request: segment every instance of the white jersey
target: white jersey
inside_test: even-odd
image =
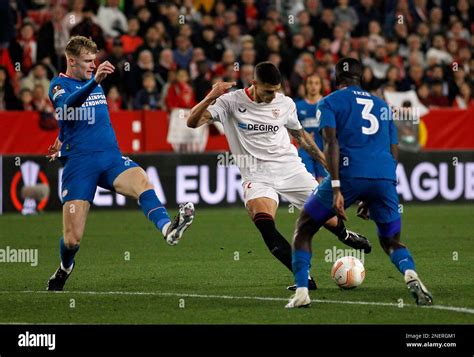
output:
[[[280,93],[276,93],[274,100],[270,103],[255,103],[246,89],[227,93],[218,98],[214,104],[208,107],[208,111],[212,114],[212,120],[221,122],[235,161],[241,172],[244,181],[251,178],[277,175],[284,176],[289,164],[302,164],[295,147],[291,142],[286,128],[297,130],[302,128],[297,116],[296,106],[292,99]]]

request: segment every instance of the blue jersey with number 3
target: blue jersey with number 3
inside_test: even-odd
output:
[[[334,92],[321,100],[318,104],[317,116],[320,120],[320,129],[327,127],[336,128],[336,133],[340,148],[340,179],[355,177],[363,178],[396,180],[396,162],[391,153],[390,144],[398,144],[397,131],[390,114],[390,109],[385,101],[371,94],[357,86],[350,86]]]

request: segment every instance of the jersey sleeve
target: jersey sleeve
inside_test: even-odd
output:
[[[50,97],[52,101],[55,108],[64,106],[69,107],[80,107],[86,100],[90,94],[98,84],[93,77],[88,81],[79,89],[72,91],[70,87],[67,86],[65,82],[57,81],[52,84],[50,88]]]
[[[59,108],[63,107],[64,103],[64,101],[68,98],[71,93],[70,89],[69,88],[66,83],[59,81],[54,81],[50,86],[49,93],[49,97],[52,103],[55,108]]]
[[[50,86],[49,91],[49,97],[55,109],[56,114],[56,118],[58,122],[59,132],[58,137],[59,141],[63,142],[64,140],[63,123],[65,122],[62,120],[63,108],[65,99],[69,96],[71,92],[68,87],[67,84],[60,81],[53,81]]]
[[[327,100],[327,98],[323,98],[318,104],[318,105],[316,113],[316,120],[320,122],[320,127],[319,125],[320,130],[326,127],[332,128],[336,128],[336,124],[335,113],[330,104]]]
[[[298,117],[295,103],[291,100],[289,100],[290,104],[290,106],[288,118],[287,122],[285,125],[286,128],[293,130],[298,130],[302,129],[301,123],[298,119]]]
[[[207,108],[207,110],[211,113],[211,117],[212,117],[211,121],[214,122],[218,121],[222,123],[228,117],[230,113],[230,106],[231,108],[229,93],[223,95],[217,99],[214,103]]]
[[[389,120],[389,128],[390,140],[390,144],[393,145],[398,144],[398,135],[397,128],[395,124],[394,120]]]

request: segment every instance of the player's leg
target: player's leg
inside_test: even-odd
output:
[[[391,261],[402,274],[409,290],[418,305],[432,305],[433,299],[431,294],[421,281],[416,272],[414,259],[406,246],[400,242],[400,234],[401,220],[400,219],[387,223],[377,223],[379,239],[381,245],[386,254],[389,256]]]
[[[47,290],[62,290],[65,283],[72,271],[75,265],[74,258],[79,249],[80,243],[82,239],[90,206],[95,194],[98,178],[100,174],[100,168],[95,156],[87,156],[81,155],[72,157],[63,157],[60,161],[64,164],[64,168],[61,180],[61,199],[63,203],[63,235],[60,240],[60,252],[61,262],[60,266],[49,280]]]
[[[264,183],[244,182],[244,198],[246,207],[250,217],[261,234],[264,241],[271,254],[283,264],[288,270],[292,271],[292,252],[290,244],[277,229],[275,222],[276,211],[278,207],[278,195],[274,189],[269,185]],[[310,289],[316,289],[316,283],[311,278]]]
[[[401,221],[400,214],[398,210],[398,195],[396,191],[396,183],[388,180],[378,180],[375,187],[371,185],[368,199],[371,218],[376,222],[379,241],[383,249],[397,269],[403,274],[406,283],[417,304],[422,305],[431,305],[433,300],[431,295],[419,278],[416,272],[414,259],[406,246],[400,242],[401,232]]]
[[[167,243],[171,245],[177,244],[181,238],[184,232],[191,224],[194,218],[194,207],[192,203],[187,203],[180,206],[178,214],[172,222],[167,211],[157,196],[151,183],[145,171],[130,159],[126,158],[120,157],[115,164],[104,172],[100,179],[100,186],[110,188],[119,193],[132,198],[137,199],[146,217],[154,224],[157,229],[161,231]]]
[[[335,216],[335,212],[332,207],[333,193],[330,180],[324,180],[306,201],[303,209],[297,222],[293,242],[293,256],[292,261],[296,287],[296,291],[294,295],[286,306],[288,308],[301,307],[309,305],[310,301],[308,293],[308,289],[306,275],[311,267],[312,250],[311,247],[312,238],[320,228],[326,224],[326,222]],[[341,184],[342,193],[345,199],[345,207],[349,206],[356,201],[359,194],[358,189],[346,181],[342,181]]]
[[[272,254],[276,258],[286,267],[291,271],[291,247],[289,243],[281,234],[277,229],[274,221],[278,204],[278,196],[272,189],[259,183],[244,182],[245,197],[250,198],[246,202],[246,207],[250,217],[261,234],[264,241],[267,247]]]
[[[337,217],[333,217],[324,224],[324,228],[334,234],[341,242],[350,247],[354,249],[363,250],[366,255],[371,252],[372,247],[370,241],[366,237],[361,234],[347,229],[342,219],[336,216]]]
[[[332,233],[343,243],[355,249],[359,249],[363,250],[365,254],[370,253],[372,248],[370,241],[366,237],[359,233],[349,230],[345,226],[344,221],[339,217],[335,216],[330,219],[324,224],[324,228]],[[315,165],[315,169],[316,175],[325,175],[324,179],[330,180],[330,177],[323,167],[319,163],[318,162],[319,166]],[[317,181],[321,183],[323,181]]]
[[[311,267],[312,249],[312,240],[317,231],[325,224],[325,222],[335,215],[334,211],[329,208],[332,203],[332,191],[330,184],[324,182],[318,188],[317,192],[309,197],[304,206],[297,221],[293,239],[292,268],[296,285],[295,295],[290,300],[286,307],[287,308],[304,307],[310,305],[310,300],[308,292],[308,283],[307,274]]]
[[[90,206],[89,202],[85,200],[73,200],[64,203],[63,208],[63,235],[60,240],[60,253],[61,261],[60,266],[49,280],[48,283],[47,290],[54,291],[58,291],[62,290],[67,279],[71,273],[75,265],[74,258],[79,249],[84,232],[86,221]]]
[[[305,202],[318,185],[318,181],[311,175],[304,171],[298,164],[294,169],[295,174],[280,183],[277,188],[278,192],[299,209],[302,209]],[[324,228],[325,228],[332,233],[343,243],[355,249],[362,249],[366,253],[370,253],[371,249],[371,244],[367,238],[360,234],[347,229],[342,219],[338,217],[333,217],[324,224]],[[328,176],[325,180],[331,180]],[[290,287],[290,291],[295,288]]]
[[[166,236],[167,229],[171,223],[169,215],[154,191],[153,185],[149,182],[148,177],[144,170],[137,166],[133,166],[123,171],[114,178],[112,184],[114,190],[119,193],[132,198],[137,199],[146,217]]]

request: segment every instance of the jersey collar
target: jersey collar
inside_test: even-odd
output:
[[[244,90],[245,94],[247,95],[250,100],[250,101],[254,102],[254,101],[249,91],[249,87],[246,87]]]

